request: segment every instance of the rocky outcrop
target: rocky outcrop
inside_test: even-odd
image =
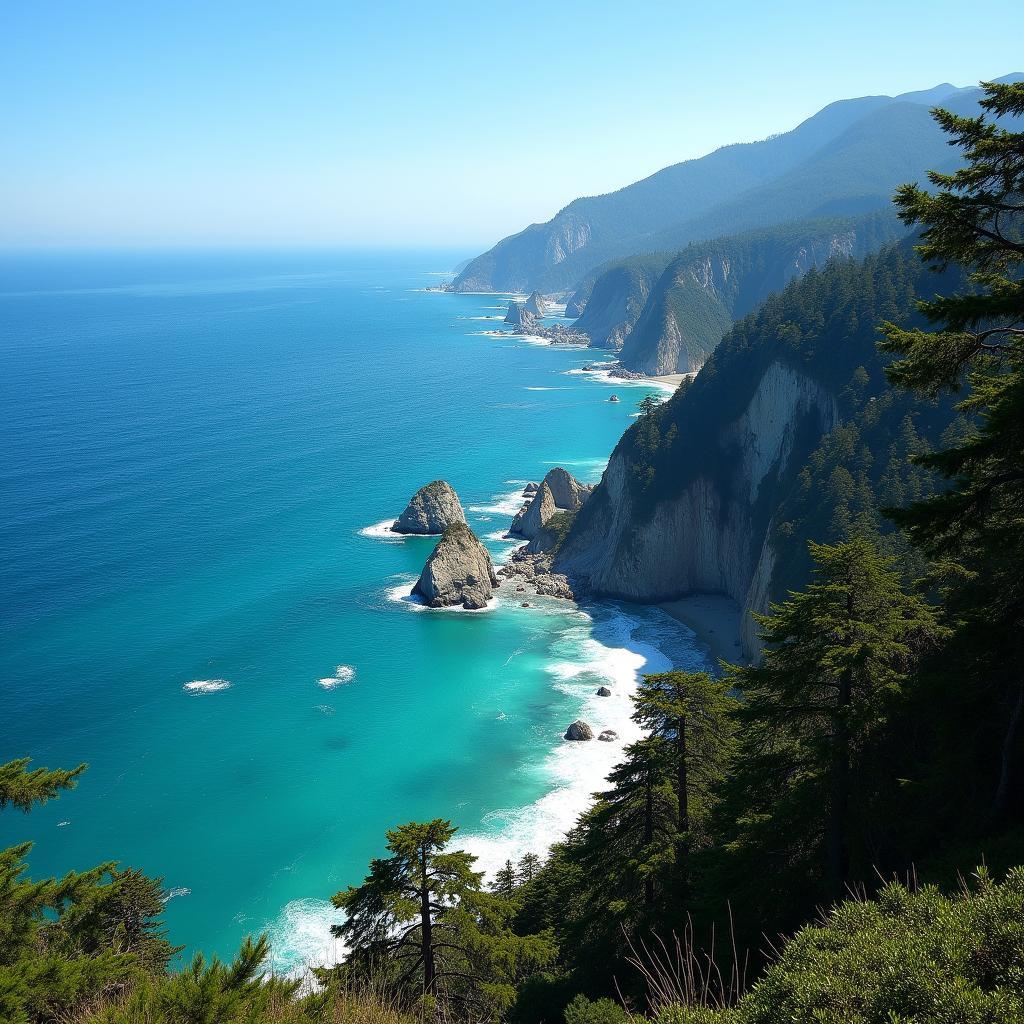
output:
[[[443,534],[448,527],[455,523],[466,523],[465,517],[459,498],[454,490],[446,481],[436,480],[419,489],[413,497],[402,514],[391,527],[392,531],[404,534],[432,535]]]
[[[812,378],[787,363],[775,360],[766,368],[738,416],[715,426],[713,449],[682,453],[671,495],[641,511],[631,482],[630,455],[620,447],[613,455],[598,490],[578,514],[574,526],[553,560],[552,571],[568,576],[574,590],[582,587],[595,593],[648,603],[692,593],[723,593],[738,601],[748,622],[750,611],[765,611],[769,597],[772,563],[770,540],[771,515],[783,487],[813,442],[838,422],[837,403],[830,393]],[[756,653],[752,628],[743,637],[746,655]],[[717,403],[708,397],[708,409]]]
[[[593,739],[593,730],[587,723],[581,720],[576,720],[568,728],[564,736],[565,740],[576,741],[587,741]]]
[[[533,331],[537,326],[535,315],[527,309],[524,303],[511,301],[508,306],[508,310],[503,322],[523,331]]]
[[[607,697],[611,697],[611,690],[606,686],[600,686],[596,692],[596,696]]]
[[[611,742],[618,739],[618,734],[615,730],[607,729],[601,732],[598,737],[598,741]]]
[[[534,316],[540,318],[545,316],[546,307],[543,297],[538,291],[533,291],[527,300],[524,305],[525,310]]]
[[[593,490],[593,485],[583,485],[564,469],[557,467],[547,473],[534,495],[517,513],[510,527],[509,534],[531,540],[536,537],[547,522],[559,512],[577,513]]]
[[[500,585],[489,554],[465,522],[456,522],[448,527],[427,561],[422,573],[411,593],[421,597],[431,607],[461,606],[471,610],[484,608],[493,595],[493,588]]]

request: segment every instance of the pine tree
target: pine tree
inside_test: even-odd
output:
[[[887,370],[893,383],[931,395],[968,386],[959,409],[973,418],[975,430],[943,451],[914,455],[917,463],[941,473],[951,486],[892,514],[917,546],[950,569],[947,599],[954,617],[962,622],[955,648],[960,666],[983,696],[982,704],[992,708],[991,729],[998,737],[999,757],[992,782],[994,815],[1024,811],[1024,788],[1020,781],[1020,738],[1024,704],[1024,279],[1024,133],[1014,132],[996,119],[1024,115],[1024,83],[985,85],[984,113],[972,119],[937,110],[934,117],[965,157],[965,166],[952,174],[929,173],[931,190],[910,183],[897,191],[896,202],[904,222],[921,226],[920,258],[937,270],[956,264],[970,271],[970,288],[919,305],[934,330],[902,329],[887,323],[882,348],[901,357]]]
[[[702,818],[710,801],[713,788],[722,778],[730,752],[733,727],[731,717],[736,701],[729,695],[727,682],[712,679],[708,673],[673,672],[645,676],[633,700],[636,708],[632,718],[652,735],[667,740],[674,749],[676,780],[675,792],[678,809],[678,830],[683,833],[690,832],[693,817]]]
[[[504,898],[509,899],[513,898],[518,882],[518,877],[515,865],[507,859],[502,868],[497,871],[491,884],[491,890]]]
[[[0,851],[0,1020],[10,1024],[36,1024],[75,1017],[85,1005],[123,995],[147,979],[164,976],[175,949],[168,944],[158,918],[162,912],[161,883],[134,871],[119,871],[114,863],[101,864],[90,870],[35,882],[24,877],[31,843],[23,843]],[[29,769],[29,759],[19,759],[0,766],[0,807],[13,806],[25,811],[74,787],[85,766],[70,770]]]
[[[540,859],[535,853],[526,853],[519,861],[517,867],[517,884],[528,884],[532,882],[540,868]]]
[[[778,808],[763,808],[769,819],[798,792],[804,819],[815,831],[823,816],[823,832],[800,835],[790,822],[788,843],[818,846],[829,899],[842,897],[850,860],[850,805],[853,794],[862,803],[871,797],[863,769],[866,749],[885,723],[923,649],[942,633],[931,608],[919,598],[904,592],[892,559],[882,557],[866,539],[857,538],[834,546],[809,544],[815,566],[812,584],[758,618],[766,648],[761,664],[750,667],[730,667],[728,681],[743,692],[738,714],[745,731],[741,757],[750,789],[778,787],[771,800]]]
[[[374,859],[362,885],[337,893],[331,901],[348,915],[346,921],[332,930],[347,943],[350,953],[345,970],[375,978],[382,972],[394,989],[415,999],[443,1004],[449,1014],[485,1015],[510,1003],[516,983],[555,955],[549,939],[544,936],[516,936],[510,928],[515,906],[504,899],[481,892],[482,873],[473,870],[474,857],[465,851],[447,849],[457,829],[441,818],[424,823],[408,823],[386,833],[389,857]]]

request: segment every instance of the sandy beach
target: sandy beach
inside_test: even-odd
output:
[[[676,373],[657,376],[651,376],[651,380],[670,385],[676,388],[680,385],[683,380],[697,375],[694,373]]]
[[[743,661],[740,643],[740,608],[732,599],[721,595],[693,595],[688,597],[662,603],[658,606],[667,613],[693,630],[701,642],[706,645],[715,659],[735,663]]]

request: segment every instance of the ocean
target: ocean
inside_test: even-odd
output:
[[[338,955],[329,896],[362,877],[390,827],[411,820],[446,816],[486,870],[559,839],[632,737],[629,694],[641,672],[710,664],[692,633],[657,609],[606,602],[581,607],[500,590],[493,608],[477,613],[426,610],[404,599],[435,541],[383,532],[420,485],[441,477],[456,487],[471,526],[499,560],[513,547],[503,538],[525,482],[560,464],[585,481],[595,481],[649,386],[607,381],[579,371],[595,354],[492,335],[504,314],[501,297],[429,292],[464,252],[48,253],[0,257],[0,761],[24,755],[50,767],[90,764],[77,789],[26,816],[8,809],[0,818],[0,846],[32,838],[31,871],[36,878],[113,859],[164,879],[170,937],[193,952],[230,956],[246,934],[269,933],[275,971],[291,972]],[[560,735],[580,715],[597,729],[616,728],[619,743],[565,743]],[[593,695],[602,682],[613,687],[611,699]]]

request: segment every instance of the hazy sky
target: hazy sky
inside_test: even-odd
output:
[[[833,99],[930,87],[944,80],[962,85],[1024,69],[1024,2],[799,1],[752,0],[590,3],[310,2],[306,1],[2,0],[0,15],[0,245],[453,244],[475,250],[532,221],[544,220],[577,195],[604,192],[728,142],[752,140],[790,128]]]

